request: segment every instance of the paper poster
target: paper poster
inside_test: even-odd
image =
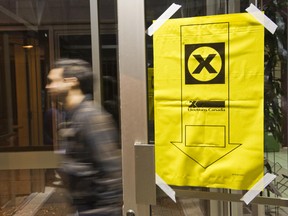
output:
[[[264,27],[248,14],[235,14],[175,19],[168,20],[157,30],[153,37],[154,49],[154,80],[156,172],[167,184],[181,186],[197,186],[245,190],[251,188],[263,175],[263,103],[264,69]]]

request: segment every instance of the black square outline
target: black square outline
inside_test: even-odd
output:
[[[185,44],[185,84],[225,84],[225,42],[220,42],[218,43],[211,43],[191,44]],[[207,81],[201,81],[194,78],[190,73],[188,67],[188,60],[192,52],[197,49],[204,46],[206,47],[210,47],[218,52],[221,58],[222,64],[220,71],[216,77],[211,80]]]

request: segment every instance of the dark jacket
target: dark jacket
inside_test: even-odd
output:
[[[121,151],[119,147],[118,131],[115,126],[112,116],[100,108],[96,108],[92,101],[84,100],[80,105],[68,113],[68,117],[67,122],[60,127],[58,132],[61,146],[65,146],[65,155],[61,163],[60,173],[69,192],[74,205],[85,205],[94,208],[101,206],[107,206],[120,205],[122,201],[121,161]]]

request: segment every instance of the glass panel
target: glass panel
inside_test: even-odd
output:
[[[146,30],[173,2],[182,6],[171,18],[180,18],[233,13],[245,12],[245,9],[252,3],[258,2],[258,8],[265,11],[265,14],[278,25],[278,29],[274,35],[265,30],[265,87],[264,116],[265,136],[262,138],[265,139],[265,151],[263,160],[265,160],[265,172],[270,172],[277,175],[276,179],[260,196],[276,198],[280,196],[288,198],[288,175],[287,128],[287,27],[287,1],[268,1],[264,0],[260,1],[237,1],[224,1],[220,0],[216,1],[159,1],[145,0],[146,16],[145,15],[146,24]],[[149,142],[154,144],[154,126],[153,75],[154,60],[153,59],[153,37],[146,36],[147,46],[147,81],[148,91],[147,93],[149,110],[148,115],[149,129]],[[266,205],[265,208],[266,213],[273,213],[276,215],[287,214],[287,208],[276,206],[270,206]],[[181,204],[175,206],[165,199],[159,199],[159,204],[163,208],[169,208],[174,210],[178,213],[184,210],[177,210]],[[252,206],[244,206],[242,212],[246,215],[252,215]],[[200,209],[204,215],[208,215],[204,208]],[[246,191],[232,191],[232,193],[243,193]],[[158,210],[152,208],[156,216]],[[206,187],[199,190],[207,191]],[[206,206],[204,202],[199,205]],[[189,208],[187,203],[186,208]]]
[[[57,135],[58,124],[65,119],[65,114],[60,104],[56,103],[49,97],[45,88],[48,81],[47,76],[55,61],[59,58],[81,58],[92,64],[92,55],[90,11],[90,0],[0,0],[0,152],[6,156],[11,154],[15,157],[14,152],[21,154],[27,151],[50,151],[58,149]],[[0,215],[12,215],[17,212],[21,215],[25,210],[27,215],[27,206],[36,200],[42,202],[43,206],[35,210],[34,215],[66,215],[75,211],[68,203],[65,191],[61,186],[61,182],[55,169],[32,170],[27,169],[23,170],[0,170],[0,177]],[[100,53],[100,66],[101,70],[100,77],[102,102],[103,106],[112,114],[119,123],[118,77],[117,70],[116,0],[98,0],[99,11]],[[11,162],[7,159],[2,161],[9,169]]]
[[[60,52],[59,57],[62,58],[72,58],[72,59],[81,57],[82,59],[91,63],[92,62],[91,55],[91,38],[90,33],[84,34],[84,33],[77,35],[78,34],[69,33],[69,35],[59,35],[59,46]]]
[[[119,109],[118,87],[117,58],[117,43],[116,32],[112,29],[111,33],[107,32],[100,33],[100,38],[101,52],[100,54],[102,59],[101,63],[102,81],[102,85],[106,87],[106,91],[102,95],[102,99],[103,105],[105,109],[112,113],[118,125],[119,123],[119,112],[118,107]]]
[[[56,144],[54,113],[54,109],[45,89],[48,72],[55,59],[60,57],[83,58],[91,63],[90,15],[89,0],[74,1],[68,0],[52,1],[54,0],[42,1],[27,0],[21,1],[9,1],[5,0],[0,3],[0,20],[1,56],[1,79],[1,120],[0,133],[1,135],[0,144],[2,151],[45,150],[52,150],[52,146]],[[77,29],[77,33],[75,36],[75,31],[71,32],[71,29]],[[59,36],[59,32],[64,34]]]
[[[92,55],[89,0],[50,0],[36,1],[32,0],[18,1],[5,1],[0,2],[0,46],[1,50],[0,65],[1,69],[0,78],[0,150],[4,151],[35,150],[52,150],[52,146],[56,144],[56,123],[53,119],[53,115],[60,122],[61,115],[55,113],[55,108],[62,109],[51,102],[45,89],[48,73],[55,60],[59,58],[81,58],[92,64]],[[119,104],[118,99],[117,57],[116,22],[116,6],[114,1],[98,1],[101,9],[99,13],[100,39],[101,68],[103,76],[99,77],[102,89],[102,101],[105,108],[112,113],[118,123],[118,109]]]
[[[1,108],[2,112],[1,119],[1,132],[0,147],[21,147],[25,148],[31,146],[41,146],[45,143],[43,129],[44,112],[47,105],[47,97],[45,91],[46,76],[49,65],[49,59],[48,40],[49,34],[47,30],[40,30],[36,32],[28,31],[0,31],[2,57],[1,72],[2,79],[1,80]]]
[[[287,118],[287,95],[288,91],[287,84],[287,22],[287,1],[275,1],[273,2],[262,0],[259,6],[265,10],[265,14],[277,24],[278,28],[274,35],[265,30],[265,82],[264,105],[264,115],[265,137],[264,135],[265,144],[264,148],[265,152],[265,165],[267,171],[276,175],[277,177],[271,186],[270,191],[267,195],[273,197],[278,196],[288,198],[288,152],[287,127],[288,123]],[[276,206],[265,206],[267,213],[288,214],[287,208]]]

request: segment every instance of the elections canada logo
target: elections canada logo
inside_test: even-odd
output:
[[[206,111],[210,112],[210,111],[214,112],[225,111],[225,101],[192,101],[192,99],[189,103],[188,111]]]
[[[206,43],[204,44],[185,44],[185,84],[225,84],[225,43]]]

